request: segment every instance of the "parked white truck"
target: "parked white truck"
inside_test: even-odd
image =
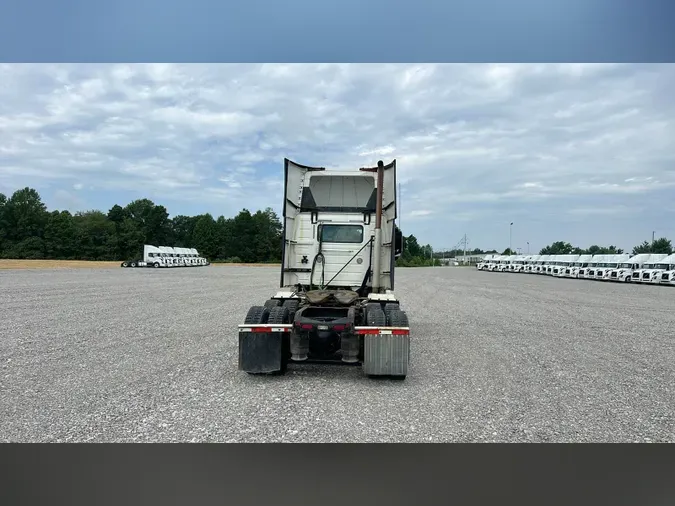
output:
[[[360,365],[365,375],[404,379],[408,372],[410,342],[408,318],[394,292],[395,259],[402,251],[402,235],[395,225],[397,214],[396,189],[396,161],[357,171],[337,170],[305,166],[285,159],[284,176],[282,264],[280,275],[280,290],[262,305],[255,305],[249,309],[239,329],[239,369],[251,374],[283,374],[288,364],[324,363]]]
[[[515,255],[506,255],[502,257],[502,258],[496,269],[497,272],[508,272],[510,269],[510,265],[513,260],[515,257]]]
[[[163,246],[144,245],[142,259],[135,259],[123,261],[120,266],[124,268],[149,267],[157,268],[164,267],[162,268],[189,266],[193,265],[198,266],[209,265],[209,262],[198,254],[197,250],[193,248],[174,248]],[[192,258],[194,263],[189,262],[187,258]],[[188,253],[192,257],[187,257]]]
[[[476,268],[478,270],[489,270],[488,268],[493,258],[494,258],[498,255],[491,254],[487,254],[481,261],[477,263]]]
[[[658,271],[656,267],[662,261],[666,259],[669,255],[663,254],[652,254],[648,261],[644,262],[641,268],[634,271],[633,276],[633,282],[642,283],[651,283],[653,278]]]
[[[562,255],[550,255],[548,260],[547,261],[543,266],[542,273],[548,275],[552,275],[553,273],[554,265],[556,265],[558,261],[558,258]]]
[[[553,267],[552,274],[555,277],[565,277],[566,271],[571,265],[580,256],[573,254],[566,254],[557,256],[555,263]]]
[[[535,267],[538,260],[541,256],[542,255],[530,255],[526,260],[524,263],[524,267],[523,272],[528,273],[532,273],[532,272]]]
[[[648,253],[633,255],[627,260],[619,264],[618,268],[611,269],[607,275],[607,279],[610,281],[621,282],[633,282],[635,278],[639,278],[639,273],[638,272],[646,263],[658,261],[660,259],[652,259],[653,255]]]
[[[588,266],[594,255],[584,254],[585,255],[580,255],[572,262],[564,268],[564,277],[575,278],[579,278],[580,272],[583,278],[583,273]]]
[[[508,271],[516,273],[516,272],[520,272],[524,266],[525,256],[521,255],[515,255],[509,264],[509,267]]]
[[[594,255],[584,273],[584,279],[595,279],[596,271],[599,265],[605,261],[605,259],[608,255],[601,254],[597,255]]]
[[[531,270],[532,273],[537,274],[543,274],[545,264],[547,263],[550,257],[550,255],[540,255],[536,262],[534,264]]]
[[[675,286],[675,254],[672,254],[659,261],[660,262],[656,266],[659,270],[654,277],[653,282],[663,285],[668,285]]]
[[[610,279],[610,275],[611,271],[618,268],[620,264],[627,262],[630,259],[631,255],[627,254],[615,254],[611,255],[608,255],[602,263],[597,266],[595,274],[595,280],[607,281]]]

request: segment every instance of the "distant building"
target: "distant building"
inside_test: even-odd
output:
[[[461,264],[470,263],[477,263],[485,258],[486,254],[474,254],[472,255],[465,255],[460,255],[448,260],[458,262]]]

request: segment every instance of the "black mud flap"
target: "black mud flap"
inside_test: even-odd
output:
[[[247,325],[239,328],[239,369],[248,373],[257,374],[273,373],[285,370],[287,359],[285,355],[287,352],[285,344],[291,325]]]

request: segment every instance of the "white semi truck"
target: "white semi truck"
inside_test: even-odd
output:
[[[197,250],[193,248],[189,249],[185,248],[174,248],[163,246],[144,245],[142,259],[134,259],[121,262],[121,267],[126,268],[148,267],[157,268],[165,268],[187,266],[193,265],[198,266],[209,265],[209,262],[198,254]],[[192,264],[180,256],[183,249],[193,257],[194,263]]]
[[[607,277],[609,281],[624,282],[633,282],[634,280],[639,278],[639,271],[645,264],[658,261],[666,255],[662,255],[660,258],[654,258],[653,254],[646,253],[632,256],[626,261],[621,263],[617,268],[613,269],[608,273]]]
[[[656,266],[659,270],[654,277],[653,282],[663,285],[668,285],[675,286],[675,254],[672,254],[659,261],[660,262]]]
[[[508,271],[511,272],[520,272],[524,266],[525,256],[521,255],[515,255],[509,264],[509,268]]]
[[[481,261],[477,263],[476,268],[478,270],[488,270],[488,268],[493,258],[494,258],[498,255],[491,254],[487,254]]]
[[[542,270],[542,274],[551,275],[553,274],[554,265],[557,265],[558,259],[561,255],[550,255],[548,259],[544,264]]]
[[[498,268],[502,261],[504,261],[507,257],[508,256],[500,255],[496,255],[487,266],[486,270],[493,272],[498,270]]]
[[[410,350],[410,330],[407,316],[394,292],[395,260],[402,250],[402,236],[395,226],[397,215],[396,188],[396,161],[357,171],[337,170],[305,166],[285,158],[284,177],[282,263],[280,275],[280,290],[263,304],[251,306],[239,328],[239,369],[251,374],[284,374],[288,364],[324,363],[360,365],[365,375],[404,379],[408,373]]]
[[[651,283],[654,276],[657,271],[656,267],[661,261],[666,259],[669,255],[663,254],[652,254],[648,261],[644,262],[641,268],[636,270],[633,274],[633,281],[640,283]]]
[[[553,265],[552,275],[556,277],[566,277],[566,271],[568,271],[570,267],[579,257],[579,255],[573,254],[567,254],[563,255],[559,255],[556,260],[554,267]]]
[[[564,277],[574,278],[578,278],[581,272],[583,278],[583,272],[587,267],[589,263],[592,259],[593,255],[586,254],[580,255],[572,262],[564,268]]]
[[[549,261],[550,257],[550,255],[540,255],[534,266],[532,270],[533,273],[538,274],[543,274],[545,271],[545,266],[548,261]]]
[[[595,280],[607,281],[610,279],[610,275],[611,271],[618,268],[620,264],[627,262],[630,259],[631,255],[627,254],[615,254],[611,255],[608,255],[602,263],[597,266],[595,274]]]
[[[517,255],[506,255],[502,257],[502,258],[496,269],[497,272],[509,272],[511,263],[516,256]]]
[[[532,273],[541,255],[530,255],[526,260],[524,264],[524,267],[523,272],[528,273]]]
[[[605,259],[608,255],[601,254],[599,255],[594,255],[584,273],[584,279],[595,279],[595,274],[597,269],[599,265],[605,261]]]

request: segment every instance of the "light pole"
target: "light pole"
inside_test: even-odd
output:
[[[509,251],[512,255],[512,227],[514,223],[512,222],[510,223],[509,234]]]
[[[530,251],[529,246],[529,240],[527,243],[527,253],[529,256]]]

